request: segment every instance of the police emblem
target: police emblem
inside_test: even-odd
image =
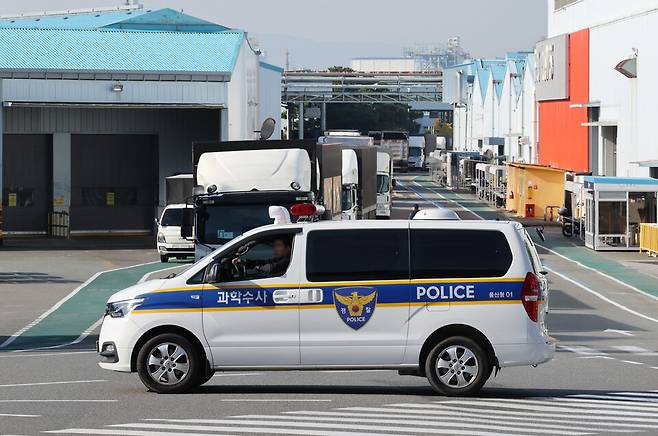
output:
[[[346,288],[334,289],[334,301],[338,314],[345,324],[355,330],[359,329],[365,325],[373,315],[377,300],[377,292],[375,288],[359,287],[350,287]]]

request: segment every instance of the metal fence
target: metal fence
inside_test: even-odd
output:
[[[56,237],[67,238],[70,236],[69,219],[69,212],[51,212],[48,217],[48,232],[49,236]]]

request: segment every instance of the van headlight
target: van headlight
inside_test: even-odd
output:
[[[105,315],[109,315],[113,318],[122,318],[135,308],[142,304],[145,300],[142,298],[138,298],[134,299],[115,302],[107,303]]]
[[[164,233],[160,232],[159,232],[157,236],[157,242],[162,243],[166,243],[166,239]]]

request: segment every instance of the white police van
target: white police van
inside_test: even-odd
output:
[[[401,374],[426,376],[436,391],[447,396],[477,394],[495,368],[541,364],[551,359],[556,348],[544,325],[544,300],[537,275],[543,273],[531,253],[524,228],[512,222],[415,220],[383,222],[379,221],[322,222],[306,224],[279,224],[258,228],[232,241],[174,278],[144,282],[119,292],[110,298],[99,339],[100,366],[113,371],[138,372],[143,383],[151,390],[162,393],[185,392],[209,380],[214,371],[350,369],[397,369]]]

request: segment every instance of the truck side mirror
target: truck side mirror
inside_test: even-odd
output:
[[[181,225],[181,237],[185,239],[190,239],[193,235],[193,209],[189,208],[185,208],[183,213]]]
[[[396,179],[392,179],[391,185],[393,189],[395,189],[397,184]]]

